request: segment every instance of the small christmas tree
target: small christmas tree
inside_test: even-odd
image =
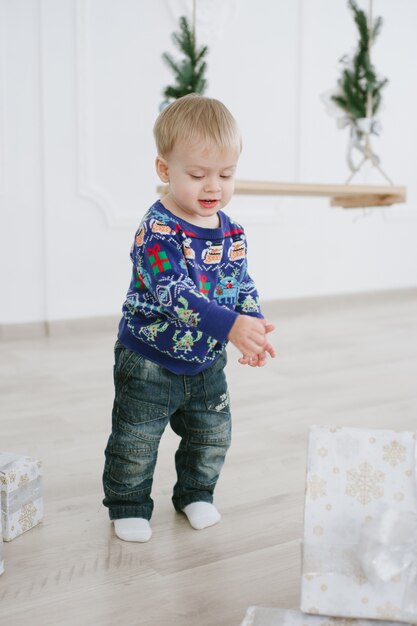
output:
[[[338,92],[331,96],[332,100],[344,111],[353,122],[358,119],[375,116],[381,104],[381,91],[388,81],[384,79],[378,79],[373,65],[370,58],[370,48],[382,28],[382,17],[376,18],[374,24],[369,24],[365,12],[358,8],[355,0],[349,0],[348,4],[354,15],[354,19],[359,33],[358,47],[352,59],[344,55],[341,61],[345,67],[338,82]]]
[[[204,46],[197,50],[195,32],[190,27],[186,18],[183,16],[179,19],[180,33],[173,33],[172,38],[175,45],[184,53],[185,58],[177,63],[169,53],[163,53],[162,58],[172,70],[175,76],[176,84],[167,86],[162,94],[168,99],[176,99],[188,94],[193,93],[203,94],[207,86],[207,82],[204,76],[207,66],[204,58],[208,51],[208,47]]]

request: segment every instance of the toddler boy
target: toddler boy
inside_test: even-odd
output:
[[[115,347],[114,383],[115,389],[111,434],[106,447],[103,481],[105,495],[104,502],[114,523],[116,535],[126,541],[148,541],[152,533],[149,522],[153,509],[151,490],[160,439],[168,423],[181,439],[175,458],[177,477],[172,500],[176,510],[185,514],[193,528],[202,529],[217,523],[221,517],[213,503],[213,493],[230,444],[231,422],[228,391],[224,370],[226,363],[226,344],[229,339],[243,355],[238,362],[256,367],[266,364],[267,353],[274,358],[275,352],[265,335],[274,328],[264,320],[260,311],[256,288],[247,271],[246,240],[243,228],[222,211],[233,195],[235,171],[241,150],[241,138],[236,122],[225,106],[216,100],[192,94],[176,100],[159,114],[154,130],[157,149],[156,170],[161,180],[168,185],[168,193],[149,208],[137,230],[131,252],[132,274]]]

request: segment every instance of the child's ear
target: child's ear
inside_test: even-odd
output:
[[[159,177],[162,182],[167,183],[169,182],[168,165],[166,160],[160,156],[158,155],[156,158],[156,170]]]

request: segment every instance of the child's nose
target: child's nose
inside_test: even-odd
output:
[[[204,190],[207,192],[219,191],[220,189],[220,183],[217,177],[211,177],[206,180]]]

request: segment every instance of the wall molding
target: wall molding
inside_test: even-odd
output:
[[[197,44],[212,46],[215,42],[223,37],[226,29],[230,24],[234,18],[237,10],[237,0],[213,0],[201,2],[196,1],[196,34]],[[193,13],[193,0],[168,0],[168,9],[174,24],[178,26],[180,16],[186,16],[191,24]]]
[[[5,3],[0,1],[0,198],[4,198],[5,194],[5,179],[6,155],[5,151],[6,139],[6,113],[5,108],[6,78],[6,30],[5,26],[6,22],[5,7]]]
[[[137,222],[137,212],[121,213],[116,208],[117,204],[102,184],[92,180],[92,165],[93,161],[91,127],[90,121],[91,103],[88,96],[88,87],[91,74],[91,58],[88,51],[88,36],[89,24],[88,13],[91,4],[90,0],[76,0],[75,5],[75,63],[76,85],[76,123],[77,145],[76,154],[78,186],[78,194],[101,212],[109,228],[124,228],[134,226]]]

